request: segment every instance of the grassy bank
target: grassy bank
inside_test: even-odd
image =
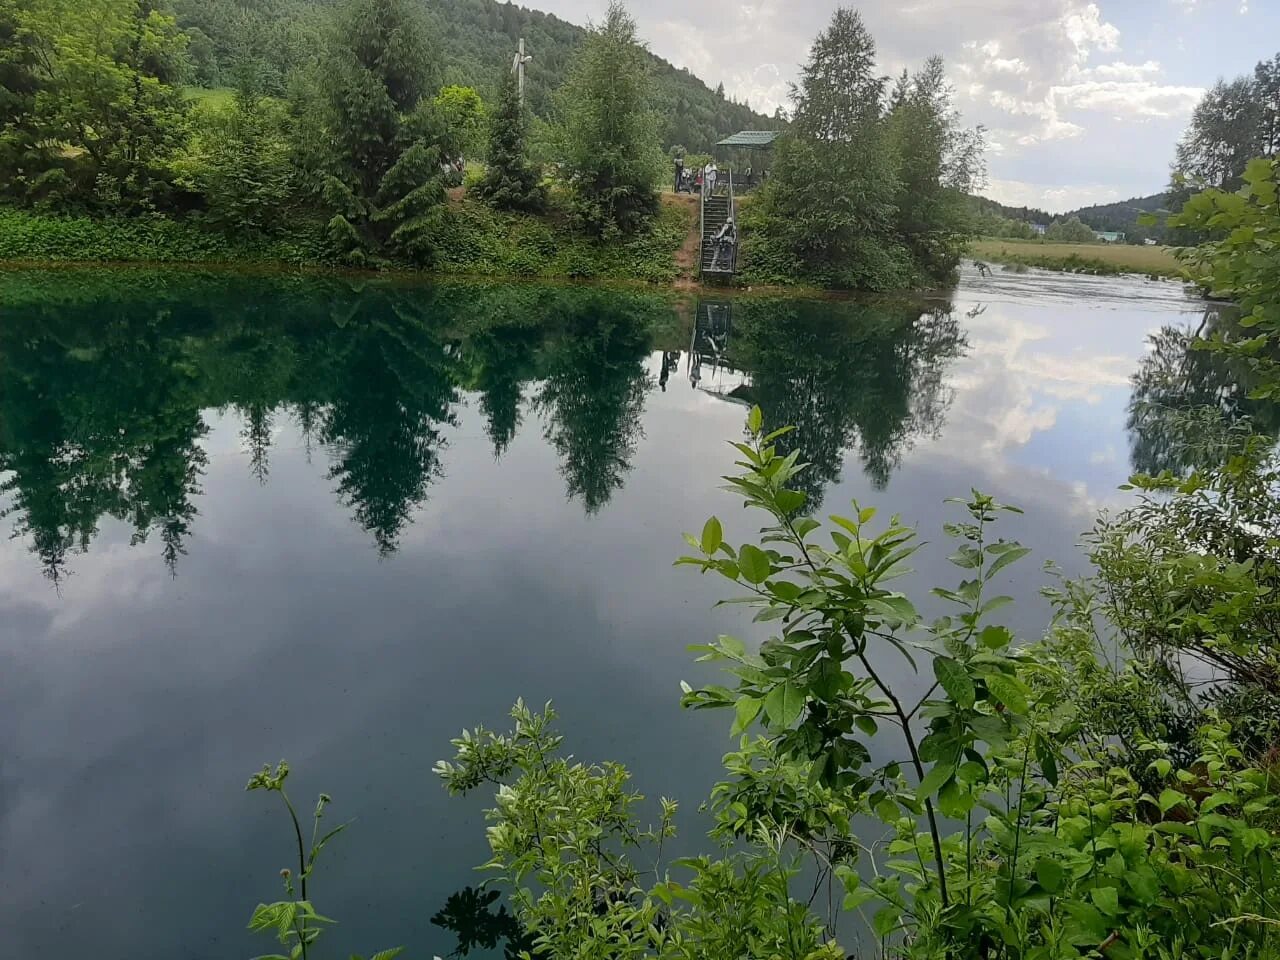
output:
[[[1108,275],[1134,273],[1152,277],[1179,278],[1183,275],[1181,266],[1169,247],[1114,244],[1091,244],[1057,243],[1030,240],[978,239],[970,243],[969,252],[975,259],[997,263],[1030,266],[1059,271]]]
[[[693,226],[688,206],[664,204],[650,232],[622,241],[604,244],[574,229],[563,214],[553,213],[544,217],[497,213],[482,204],[461,200],[449,204],[440,231],[436,260],[429,272],[457,276],[587,279],[670,284],[679,277],[676,254]],[[52,215],[0,209],[0,261],[33,263],[50,262],[265,264],[340,267],[325,244],[323,224],[317,221],[294,222],[287,237],[258,237],[228,234],[192,218],[106,218]],[[413,269],[420,265],[405,262],[394,266]]]

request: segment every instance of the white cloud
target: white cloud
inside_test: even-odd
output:
[[[1204,85],[1225,69],[1221,57],[1203,55],[1166,64],[1154,56],[1156,49],[1175,48],[1183,17],[1169,17],[1139,34],[1121,31],[1137,0],[883,0],[856,5],[877,43],[879,70],[887,76],[918,67],[929,54],[943,54],[956,88],[956,102],[968,124],[980,123],[992,132],[988,167],[993,178],[1049,184],[1079,194],[1110,179],[1128,197],[1160,189],[1186,113]],[[706,0],[695,5],[681,0],[632,0],[632,9],[654,52],[694,72],[711,86],[722,81],[729,94],[765,113],[789,104],[788,90],[816,34],[830,22],[834,0]],[[578,23],[602,16],[606,0],[523,0]],[[1224,15],[1213,19],[1213,29],[1224,30],[1241,0],[1211,0]],[[1210,9],[1210,0],[1201,0],[1194,15],[1199,18]],[[1204,42],[1202,24],[1196,23],[1196,42]],[[1258,3],[1253,16],[1266,15]]]
[[[1060,21],[1067,36],[1075,48],[1078,59],[1082,62],[1087,59],[1094,50],[1103,51],[1113,51],[1119,49],[1120,32],[1115,26],[1102,20],[1100,10],[1097,4],[1092,3],[1082,7],[1071,4],[1074,8],[1065,13]]]
[[[1120,61],[1099,65],[1090,69],[1088,73],[1103,79],[1123,81],[1140,81],[1162,72],[1161,66],[1157,61],[1149,60],[1141,64],[1132,64]]]
[[[1056,104],[1073,109],[1105,112],[1122,117],[1145,117],[1168,118],[1188,115],[1205,92],[1201,87],[1167,86],[1144,81],[1087,80],[1075,84],[1052,87],[1050,95]]]

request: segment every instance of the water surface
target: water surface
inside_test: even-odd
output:
[[[1195,327],[1202,309],[1171,284],[1039,274],[968,276],[951,296],[921,302],[671,301],[648,293],[538,287],[418,286],[388,281],[67,271],[0,274],[0,475],[7,542],[0,542],[0,956],[228,958],[268,951],[242,930],[254,903],[275,898],[291,842],[273,798],[241,791],[261,763],[288,757],[299,802],[323,788],[354,826],[336,842],[311,891],[321,911],[340,918],[326,955],[406,943],[416,956],[445,955],[454,944],[429,918],[487,855],[478,804],[446,797],[429,771],[463,725],[500,725],[513,699],[555,700],[575,755],[626,762],[643,793],[674,795],[692,812],[718,774],[729,718],[679,710],[678,681],[706,679],[684,648],[726,631],[759,637],[734,609],[711,609],[721,585],[672,566],[687,531],[715,512],[738,541],[754,529],[734,499],[718,489],[749,404],[759,403],[771,423],[797,423],[812,502],[840,511],[853,499],[905,515],[930,539],[909,588],[955,581],[939,541],[946,499],[977,487],[1029,510],[1005,530],[1036,550],[1008,580],[1020,602],[1009,622],[1030,638],[1044,625],[1042,560],[1079,572],[1077,537],[1152,444],[1130,425],[1131,376],[1144,368],[1148,337],[1167,325]]]

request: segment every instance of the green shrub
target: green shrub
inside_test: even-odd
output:
[[[231,235],[205,227],[193,220],[182,221],[160,217],[136,218],[93,218],[85,216],[58,216],[34,214],[0,208],[0,261],[208,263],[277,262],[300,264],[329,262],[319,224],[303,222],[293,224],[292,236],[276,239]]]
[[[512,733],[465,732],[437,771],[453,793],[497,788],[488,836],[493,858],[485,865],[510,893],[515,910],[543,957],[780,958],[799,960],[846,957],[836,938],[840,912],[866,909],[882,955],[927,960],[1030,959],[1103,956],[1209,960],[1280,957],[1280,918],[1273,894],[1280,880],[1279,798],[1270,788],[1273,773],[1251,762],[1232,741],[1231,725],[1208,713],[1190,740],[1190,762],[1178,762],[1138,712],[1127,730],[1144,783],[1135,776],[1094,700],[1108,669],[1091,637],[1027,648],[991,616],[1010,600],[995,592],[1003,571],[1030,551],[991,532],[999,517],[1015,510],[975,492],[964,505],[966,520],[946,526],[961,581],[934,591],[953,611],[927,625],[910,599],[890,586],[919,548],[915,531],[858,504],[825,527],[805,513],[806,496],[790,486],[806,466],[776,446],[789,427],[766,434],[757,407],[731,488],[766,519],[758,539],[732,545],[714,516],[688,541],[695,553],[677,562],[727,578],[761,622],[778,623],[777,633],[756,649],[729,635],[693,648],[703,659],[725,663],[731,685],[684,689],[687,707],[731,711],[739,749],[725,757],[726,777],[711,793],[716,854],[665,863],[661,842],[671,835],[674,804],[664,799],[658,824],[644,828],[626,771],[614,764],[586,765],[562,757],[550,710],[538,715],[517,703]],[[920,699],[888,681],[887,657],[926,670],[933,683]]]

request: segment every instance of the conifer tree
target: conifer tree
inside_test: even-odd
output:
[[[317,139],[323,198],[334,213],[327,228],[332,242],[352,263],[376,263],[395,257],[423,262],[431,260],[433,235],[445,191],[441,165],[454,153],[452,137],[425,97],[436,79],[422,28],[403,0],[353,0],[337,20],[319,77],[322,119]]]
[[[539,173],[529,162],[525,145],[526,118],[514,73],[506,72],[503,79],[497,108],[491,117],[487,170],[477,189],[480,197],[498,209],[536,211],[545,207],[546,195],[539,181]]]

